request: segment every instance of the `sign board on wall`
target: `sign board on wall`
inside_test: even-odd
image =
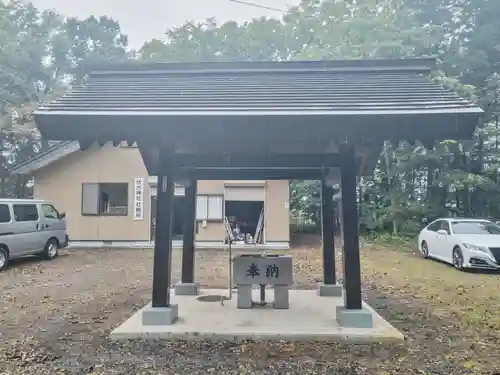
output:
[[[134,217],[133,215],[134,220],[144,220],[144,200],[145,178],[135,178],[134,181]]]

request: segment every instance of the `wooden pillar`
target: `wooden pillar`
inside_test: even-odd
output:
[[[334,232],[335,226],[334,221],[333,198],[333,187],[328,185],[324,178],[321,182],[321,192],[322,204],[321,209],[322,221],[322,234],[323,256],[323,281],[324,285],[329,285],[336,284],[335,254],[334,239]]]
[[[195,225],[197,184],[197,180],[190,180],[188,185],[185,189],[185,204],[184,208],[185,214],[184,220],[183,237],[182,271],[181,282],[189,284],[194,282],[195,251]]]
[[[360,259],[358,229],[357,199],[356,184],[356,169],[354,147],[350,144],[342,144],[340,150],[342,160],[341,173],[342,207],[343,247],[343,259],[344,281],[345,292],[344,296],[345,306],[346,309],[362,309],[361,288],[361,280]]]
[[[168,160],[172,157],[163,149],[160,153],[160,171],[157,184],[157,196],[155,242],[154,250],[152,307],[170,307],[170,302],[171,263],[172,243],[172,219],[174,192],[174,180],[173,169]]]

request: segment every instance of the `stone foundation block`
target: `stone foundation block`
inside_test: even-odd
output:
[[[150,326],[173,325],[177,321],[178,317],[178,305],[171,305],[167,307],[148,307],[142,311],[142,324],[145,326]]]
[[[344,306],[337,306],[336,315],[337,320],[338,324],[342,327],[351,328],[373,328],[373,317],[371,312],[365,308],[353,310],[346,309]]]
[[[342,297],[343,295],[343,285],[339,284],[329,284],[327,285],[320,283],[317,290],[319,296],[324,297]]]
[[[237,308],[240,309],[251,309],[252,307],[252,285],[238,285],[237,290]]]
[[[288,285],[275,285],[273,286],[274,292],[274,301],[273,305],[274,309],[289,309],[289,294],[290,286]]]
[[[175,295],[184,296],[195,296],[199,295],[199,292],[200,286],[198,282],[190,283],[183,283],[179,281],[175,286],[174,291],[175,291]]]

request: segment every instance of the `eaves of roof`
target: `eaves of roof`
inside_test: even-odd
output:
[[[51,147],[45,151],[29,159],[22,162],[13,164],[9,171],[14,174],[29,175],[44,167],[61,159],[62,158],[80,150],[79,142],[75,141],[62,141]]]

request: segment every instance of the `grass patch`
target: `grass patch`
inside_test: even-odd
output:
[[[363,274],[365,279],[376,280],[396,294],[413,295],[416,303],[423,303],[430,314],[442,318],[456,316],[463,320],[465,324],[490,331],[500,337],[500,275],[496,273],[465,272],[457,271],[450,266],[436,261],[423,259],[413,246],[402,243],[398,246],[394,243],[385,246],[375,242],[373,249],[362,252]],[[376,255],[371,253],[376,250]]]
[[[117,345],[108,340],[109,331],[151,300],[151,275],[153,251],[97,250],[68,251],[53,262],[17,262],[0,277],[0,286],[5,292],[4,305],[0,312],[0,333],[4,335],[0,345],[0,373],[23,375],[27,374],[88,373],[103,375],[118,373],[129,374],[279,374],[400,375],[420,374],[431,375],[469,374],[486,375],[500,374],[500,275],[460,272],[447,265],[422,258],[415,246],[399,239],[367,242],[361,250],[361,259],[364,299],[382,315],[406,335],[406,341],[401,344],[350,345],[335,343],[250,342],[237,344],[223,341],[173,342],[134,342]],[[284,252],[293,255],[295,288],[315,288],[323,273],[322,252],[316,241],[308,241],[306,245]],[[226,288],[228,281],[228,253],[223,249],[197,251],[195,276],[204,288]],[[172,255],[172,284],[180,279],[181,251],[176,249]],[[338,277],[342,278],[341,252],[337,250]],[[152,360],[159,365],[152,369]]]
[[[363,242],[370,244],[376,245],[388,249],[394,250],[411,251],[416,248],[416,242],[415,238],[411,238],[402,236],[394,236],[387,234],[381,235],[364,237]]]

